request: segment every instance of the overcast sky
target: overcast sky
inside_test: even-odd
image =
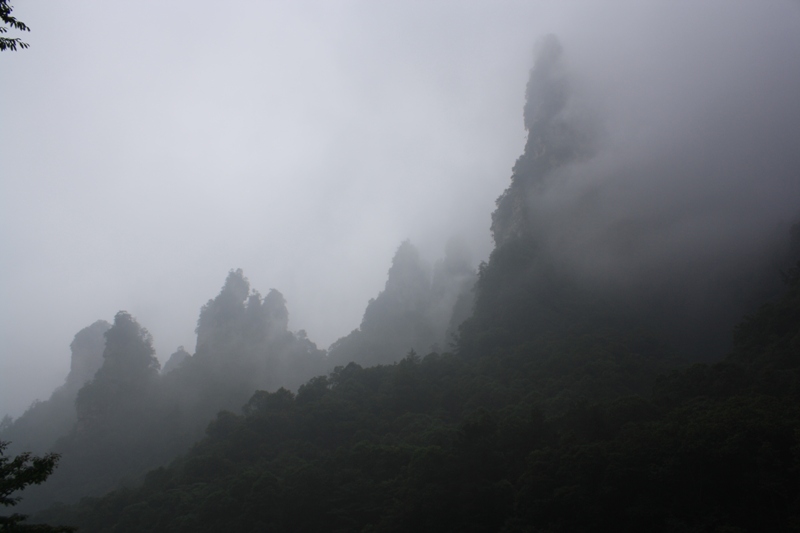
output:
[[[162,364],[178,344],[194,351],[194,329],[201,305],[217,294],[230,268],[241,268],[262,295],[274,287],[287,297],[291,330],[303,329],[322,348],[358,326],[367,301],[382,289],[393,252],[408,237],[433,259],[442,254],[446,239],[457,235],[472,245],[476,263],[491,251],[490,215],[525,141],[521,110],[535,43],[549,32],[559,35],[586,101],[610,116],[610,145],[629,152],[666,143],[681,134],[681,119],[730,96],[735,107],[748,100],[749,90],[766,91],[756,100],[794,106],[786,115],[794,118],[800,106],[792,95],[800,56],[800,11],[794,2],[693,2],[564,4],[560,2],[282,2],[238,1],[36,2],[16,0],[14,14],[31,27],[28,50],[0,54],[0,288],[0,413],[20,414],[34,398],[44,399],[68,374],[70,341],[79,329],[126,309],[151,331]],[[797,206],[795,181],[783,175],[777,188],[759,199],[761,208],[777,201],[776,217]],[[749,109],[733,125],[764,122],[767,131],[778,107]]]

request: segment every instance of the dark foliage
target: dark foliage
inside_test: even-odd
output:
[[[20,31],[30,31],[29,27],[24,23],[15,18],[12,14],[13,8],[7,0],[0,0],[0,18],[3,24],[0,28],[0,34],[4,34],[8,32],[9,28]],[[0,36],[0,51],[10,50],[11,51],[16,51],[18,47],[24,49],[30,46],[19,38],[13,38]]]
[[[0,505],[7,507],[14,506],[19,502],[21,498],[13,495],[31,485],[37,485],[43,483],[52,473],[58,462],[59,458],[58,454],[47,454],[43,456],[35,456],[27,452],[18,455],[12,458],[6,456],[5,451],[8,446],[7,442],[0,441]],[[50,526],[42,524],[23,524],[27,517],[21,514],[16,513],[9,516],[0,516],[0,532],[39,532],[66,533],[75,531],[75,528],[60,526]]]

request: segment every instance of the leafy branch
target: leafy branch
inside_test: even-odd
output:
[[[8,32],[8,26],[12,29],[29,32],[30,28],[23,22],[11,15],[13,8],[8,2],[8,0],[0,0],[0,18],[4,24],[0,28],[0,34],[4,34]],[[18,47],[24,49],[29,48],[29,44],[23,41],[19,38],[15,38],[0,36],[0,51],[10,50],[15,52]]]

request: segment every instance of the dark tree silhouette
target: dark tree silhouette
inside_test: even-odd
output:
[[[0,0],[0,18],[3,24],[0,28],[0,34],[4,34],[8,32],[8,26],[12,29],[23,31],[30,31],[28,26],[11,15],[13,8],[8,2],[8,0]],[[15,52],[18,47],[25,49],[29,47],[28,43],[22,42],[20,38],[0,37],[0,51],[10,50]]]
[[[58,454],[47,454],[43,456],[35,456],[29,453],[23,453],[11,458],[5,456],[4,452],[9,442],[0,441],[0,504],[7,507],[14,506],[19,502],[20,498],[12,495],[30,485],[43,483],[52,473],[60,458]],[[75,528],[60,526],[34,525],[20,524],[28,517],[16,513],[9,516],[0,516],[0,531],[7,532],[39,531],[44,532],[69,532],[76,531]]]

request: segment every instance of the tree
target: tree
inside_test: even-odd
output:
[[[21,498],[12,496],[12,494],[30,485],[43,483],[52,473],[57,464],[60,457],[58,454],[47,454],[43,456],[35,456],[26,452],[11,458],[5,456],[4,452],[9,443],[0,440],[0,503],[4,506],[15,506]],[[15,513],[9,516],[0,516],[0,532],[22,532],[26,531],[57,532],[70,532],[77,530],[74,528],[62,526],[32,525],[20,524],[27,516]]]
[[[2,19],[3,26],[0,26],[0,34],[4,34],[8,32],[8,27],[21,31],[30,31],[28,26],[11,15],[14,6],[9,5],[8,0],[0,0],[0,19]],[[0,51],[10,50],[15,52],[18,46],[24,49],[29,47],[28,43],[22,42],[20,38],[0,37]]]

